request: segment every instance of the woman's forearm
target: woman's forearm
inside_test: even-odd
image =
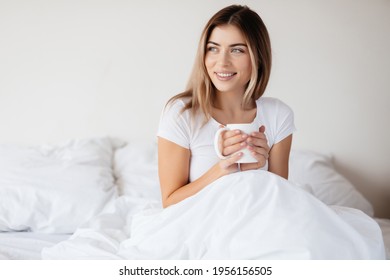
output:
[[[169,206],[177,203],[189,197],[194,195],[207,186],[222,176],[227,174],[226,170],[222,169],[219,163],[217,163],[204,174],[200,177],[194,181],[177,189],[163,200],[163,207],[165,208]]]

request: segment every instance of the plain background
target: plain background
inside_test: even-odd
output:
[[[0,143],[41,144],[97,136],[110,136],[131,140],[135,139],[154,140],[161,110],[169,97],[184,90],[191,70],[200,34],[208,19],[221,8],[234,3],[245,4],[260,14],[269,29],[273,47],[273,70],[266,96],[278,97],[294,109],[298,131],[294,134],[293,148],[313,150],[334,155],[337,168],[374,204],[377,216],[390,218],[390,113],[388,109],[390,102],[390,0],[357,0],[233,1],[127,0],[0,0]]]

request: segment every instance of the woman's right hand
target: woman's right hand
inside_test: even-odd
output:
[[[236,153],[230,157],[225,159],[221,159],[218,163],[219,166],[222,171],[222,172],[221,176],[226,175],[239,171],[239,168],[238,163],[236,163],[243,155],[243,153],[241,152],[237,152],[239,153]]]
[[[222,155],[225,156],[229,156],[235,153],[236,153],[242,149],[247,146],[246,139],[247,141],[248,135],[239,130],[227,130],[222,132],[220,137],[219,140],[219,151],[220,149]]]
[[[218,147],[221,152],[222,156],[227,156],[228,158],[220,160],[219,164],[225,175],[232,173],[237,172],[239,168],[236,162],[243,156],[243,152],[238,152],[247,145],[246,141],[249,135],[243,133],[239,130],[228,130],[222,132],[218,143]]]

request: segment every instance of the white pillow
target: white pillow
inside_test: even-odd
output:
[[[63,144],[55,145],[45,145],[33,147],[24,147],[13,145],[0,145],[0,231],[30,231],[50,233],[70,233],[97,214],[111,201],[117,196],[112,170],[112,160],[114,148],[114,142],[108,138],[97,138],[84,140],[73,140]]]
[[[332,157],[319,153],[308,151],[292,150],[291,152],[289,166],[289,180],[301,186],[310,186],[313,195],[328,205],[336,205],[349,207],[358,209],[373,217],[373,208],[369,201],[343,176],[338,172],[336,170],[332,162]]]
[[[121,195],[131,196],[133,198],[138,199],[139,203],[144,203],[147,201],[152,203],[156,202],[161,204],[161,197],[158,173],[157,143],[151,141],[142,142],[133,141],[135,142],[129,142],[125,147],[115,150],[114,163],[114,172],[116,179],[116,183],[119,189],[120,196]]]

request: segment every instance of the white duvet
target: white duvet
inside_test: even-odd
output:
[[[161,209],[159,203],[146,205],[143,209],[134,209],[131,198],[125,196],[117,199],[114,209],[98,216],[85,227],[76,231],[70,239],[42,251],[42,258],[47,259],[385,259],[385,253],[381,231],[377,223],[368,216],[359,210],[337,206],[329,207],[304,190],[276,175],[263,171],[246,171],[225,176],[211,184],[194,196],[165,209]]]

